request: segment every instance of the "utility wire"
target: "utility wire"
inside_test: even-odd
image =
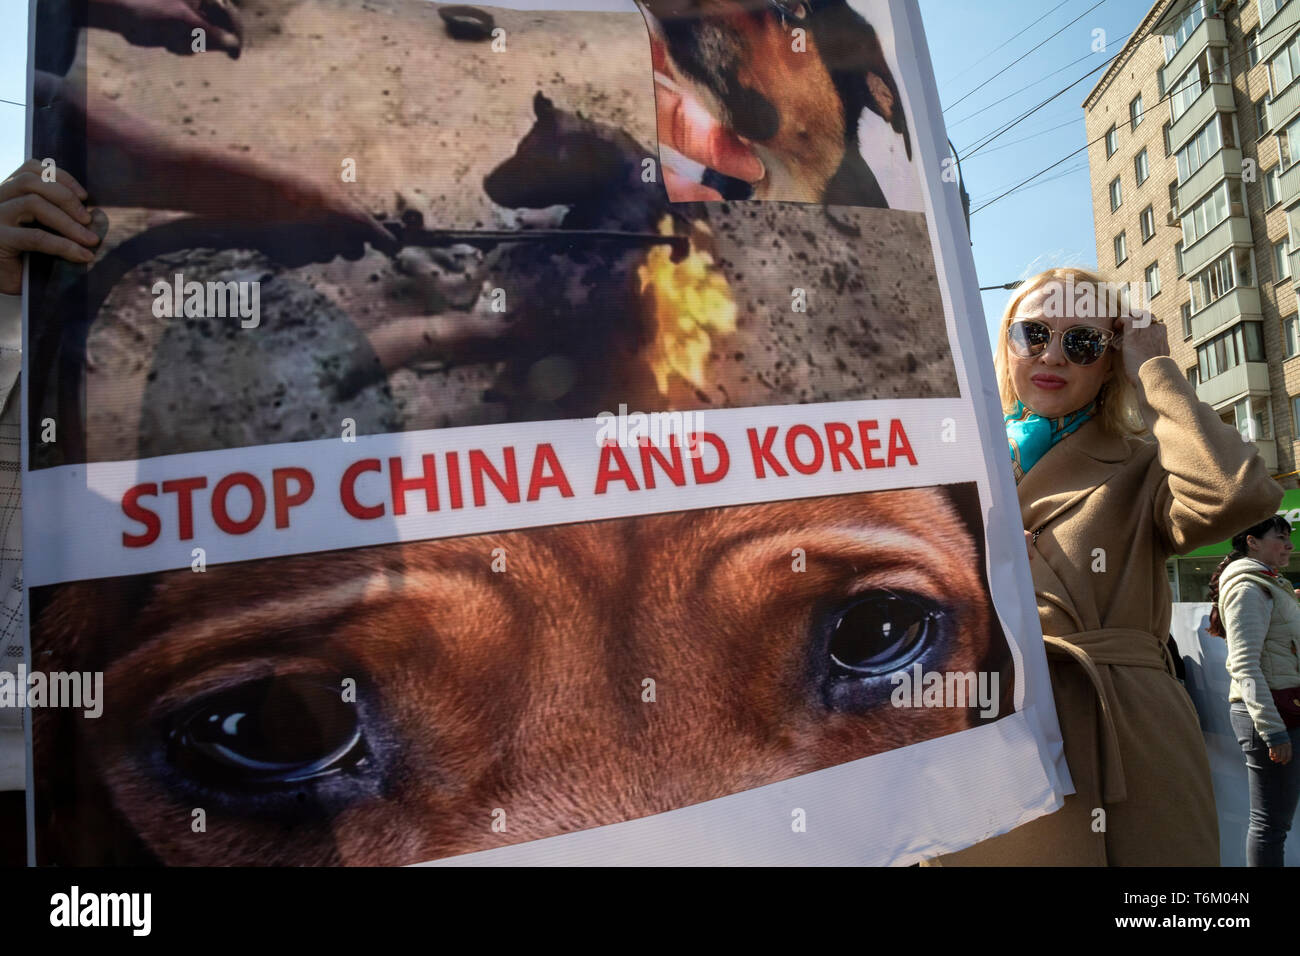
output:
[[[1079,121],[1077,117],[1059,125],[1040,130],[1028,136],[981,151],[981,155],[987,155],[1008,148],[1012,146],[1021,144],[1042,135],[1062,129],[1068,126],[1075,126]]]
[[[1098,0],[1092,6],[1021,56],[965,94],[946,109],[950,109],[959,104],[992,81],[1020,63],[1027,57],[1066,29],[1103,4],[1106,0]]]
[[[1084,56],[1063,66],[1020,89],[1015,91],[961,119],[955,121],[946,125],[949,131],[956,126],[989,110],[1008,99],[1027,91],[1042,82],[1096,55],[1095,51]],[[1131,33],[1118,38],[1114,42],[1123,42]]]
[[[1121,54],[1117,53],[1097,67],[1077,79],[1031,108],[1027,110],[995,132],[987,136],[976,145],[967,150],[966,156],[969,157],[982,150],[1011,129],[1094,74],[1108,67]]]
[[[1038,180],[1031,185],[1025,187],[1026,190],[1042,184],[1060,179],[1086,169],[1087,165],[1086,161],[1054,174]],[[982,202],[996,194],[999,189],[994,189],[988,191],[983,195],[974,199],[973,202]]]
[[[981,63],[1003,48],[1009,43],[1026,32],[1066,4],[1070,0],[1063,0],[1057,5],[1024,28],[1015,34],[952,77],[948,80],[949,84],[969,72]]]

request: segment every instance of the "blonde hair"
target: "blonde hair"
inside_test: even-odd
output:
[[[1102,287],[1104,281],[1096,274],[1080,267],[1058,267],[1042,272],[1024,281],[1015,291],[1004,310],[994,350],[994,362],[1004,414],[1014,412],[1017,398],[1009,372],[1008,327],[1026,296],[1050,282],[1069,282],[1076,286],[1090,285],[1093,289]],[[1104,429],[1115,434],[1137,434],[1146,430],[1137,408],[1137,393],[1125,373],[1122,355],[1111,351],[1111,369],[1098,394],[1100,422]],[[1106,308],[1107,296],[1097,295],[1095,299],[1099,310]],[[1117,309],[1105,317],[1116,318],[1123,312]]]

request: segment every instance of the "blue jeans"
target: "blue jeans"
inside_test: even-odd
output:
[[[1290,730],[1294,756],[1288,764],[1280,765],[1270,761],[1267,743],[1257,734],[1244,702],[1233,702],[1230,709],[1230,723],[1245,756],[1250,788],[1250,819],[1246,845],[1247,865],[1253,867],[1284,866],[1284,844],[1300,799],[1300,727]]]

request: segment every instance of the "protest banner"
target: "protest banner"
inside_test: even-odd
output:
[[[909,863],[970,844],[1056,809],[1069,791],[969,246],[916,4],[891,0],[726,0],[697,4],[580,0],[465,7],[410,0],[262,0],[203,4],[204,24],[167,41],[112,27],[90,7],[80,45],[65,3],[34,3],[31,152],[87,184],[105,240],[90,266],[32,262],[25,297],[24,557],[33,668],[103,675],[99,710],[33,709],[30,804],[36,862],[201,864],[618,863]]]

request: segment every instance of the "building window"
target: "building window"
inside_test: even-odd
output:
[[[1181,307],[1181,315],[1184,341],[1190,340],[1193,337],[1191,303],[1184,303]]]
[[[1253,67],[1258,64],[1260,59],[1259,46],[1260,31],[1257,27],[1248,34],[1246,39],[1248,66]]]
[[[1289,236],[1274,244],[1272,248],[1274,282],[1291,277],[1289,260],[1290,246]]]
[[[1150,264],[1146,269],[1144,274],[1145,282],[1145,290],[1148,300],[1153,299],[1161,292],[1160,283],[1159,266],[1158,261]]]
[[[1230,216],[1245,216],[1245,206],[1240,180],[1225,180],[1207,196],[1192,207],[1182,217],[1184,247],[1190,246]]]
[[[1235,425],[1245,441],[1256,441],[1270,438],[1267,419],[1263,407],[1251,408],[1254,404],[1250,398],[1246,398],[1235,403],[1233,408]]]
[[[1178,208],[1178,183],[1176,179],[1169,184],[1169,198],[1171,211],[1176,215]]]
[[[1259,4],[1261,25],[1265,23],[1275,14],[1278,4],[1278,0],[1260,0]]]
[[[1198,63],[1192,65],[1188,71],[1174,84],[1170,94],[1171,122],[1177,122],[1186,111],[1199,96],[1202,91],[1201,65]]]
[[[1266,207],[1271,207],[1280,201],[1280,182],[1281,170],[1280,165],[1276,165],[1264,173],[1263,181],[1264,193],[1266,200]]]
[[[1237,328],[1242,330],[1245,342],[1245,362],[1266,362],[1262,329],[1262,322],[1246,322]]]
[[[1257,131],[1257,139],[1261,138],[1268,133],[1269,126],[1267,109],[1268,99],[1266,96],[1254,103],[1255,120]]]
[[[1190,279],[1191,307],[1193,314],[1198,313],[1235,288],[1254,285],[1251,249],[1244,248],[1229,250],[1196,275]]]
[[[1147,150],[1145,149],[1138,153],[1134,160],[1136,180],[1137,185],[1141,186],[1149,176],[1149,168]]]
[[[1280,160],[1280,165],[1283,170],[1287,169],[1295,162],[1300,159],[1300,117],[1294,120],[1282,131],[1277,134]]]
[[[1120,208],[1122,204],[1122,191],[1121,178],[1117,177],[1111,182],[1109,191],[1110,195],[1111,211],[1113,212]]]
[[[1183,250],[1183,241],[1178,241],[1175,246],[1175,252],[1177,272],[1178,276],[1182,277],[1185,273]]]
[[[1300,316],[1293,314],[1283,320],[1285,349],[1287,359],[1300,353]]]
[[[1140,213],[1140,223],[1142,235],[1142,240],[1144,243],[1150,240],[1155,234],[1155,224],[1153,206],[1149,206]]]
[[[1223,130],[1217,116],[1209,122],[1178,152],[1176,160],[1180,184],[1184,183],[1224,146]]]
[[[1167,122],[1163,124],[1162,133],[1164,148],[1164,153],[1166,157],[1170,156],[1172,151],[1170,134],[1171,124]]]
[[[1192,366],[1186,370],[1186,374],[1188,381],[1192,384],[1194,389],[1199,384],[1198,380],[1199,376],[1199,370],[1197,366]]]
[[[1116,266],[1120,265],[1128,259],[1125,233],[1122,232],[1114,238],[1114,249]]]
[[[1206,15],[1205,4],[1198,2],[1194,2],[1182,18],[1175,32],[1164,37],[1165,58],[1167,64],[1195,31]],[[1217,9],[1218,3],[1211,2],[1209,11],[1212,16]]]
[[[1141,123],[1143,119],[1143,101],[1142,96],[1140,93],[1130,102],[1130,113],[1131,129],[1136,129]]]
[[[1113,155],[1118,150],[1117,137],[1117,129],[1113,124],[1106,134],[1105,142],[1107,158]]]
[[[1300,72],[1300,34],[1289,42],[1270,62],[1273,83],[1272,92],[1274,96],[1287,88]]]
[[[1243,322],[1197,347],[1198,367],[1198,382],[1204,382],[1245,362],[1264,362],[1262,329],[1260,322]]]

